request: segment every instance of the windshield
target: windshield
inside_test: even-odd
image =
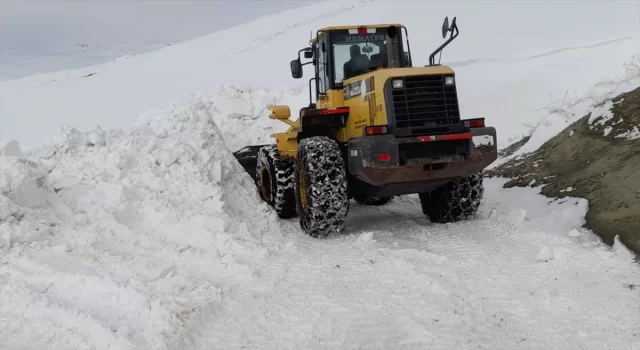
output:
[[[335,31],[331,40],[334,55],[335,79],[335,84],[340,84],[345,80],[358,75],[370,72],[372,68],[381,66],[386,68],[387,64],[386,46],[387,42],[386,28],[367,29],[354,29]],[[399,50],[402,45],[398,45]]]

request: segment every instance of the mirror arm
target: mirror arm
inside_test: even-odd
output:
[[[298,58],[300,61],[301,57],[300,54],[303,52],[310,51],[314,50],[311,48],[313,47],[306,47],[298,51]]]
[[[408,32],[405,26],[404,28],[406,41],[407,43],[407,50],[409,55],[409,59],[408,66],[411,67],[413,66],[413,62],[412,61],[410,45],[408,33]]]
[[[451,25],[451,34],[450,38],[437,49],[429,56],[429,65],[432,66],[435,64],[435,55],[439,52],[458,36],[459,32],[457,25],[455,22],[455,18],[454,18]],[[455,30],[455,35],[454,33]]]

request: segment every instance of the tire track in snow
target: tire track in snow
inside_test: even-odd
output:
[[[606,260],[564,237],[558,237],[502,216],[487,218],[488,207],[484,204],[478,219],[449,225],[432,224],[422,216],[419,204],[412,196],[405,196],[383,207],[364,207],[352,202],[346,236],[322,240],[314,239],[303,235],[296,219],[281,222],[286,236],[283,251],[269,258],[257,278],[258,283],[237,295],[228,296],[221,305],[212,306],[191,322],[195,349],[216,344],[216,349],[241,348],[250,349],[303,348],[342,349],[383,348],[406,349],[441,348],[472,349],[515,348],[600,348],[607,347],[628,348],[631,328],[627,325],[640,323],[640,316],[631,312],[621,300],[628,300],[632,293],[622,287],[620,277],[624,270],[615,259]],[[535,262],[535,256],[543,244],[557,244],[556,260],[544,263]],[[617,272],[602,274],[605,269]]]
[[[268,348],[286,346],[307,347],[308,343],[330,338],[342,340],[333,344],[339,348],[346,344],[359,344],[367,348],[388,348],[403,343],[409,329],[414,343],[428,345],[438,338],[447,337],[435,332],[428,331],[422,326],[426,323],[439,323],[472,332],[475,322],[472,307],[456,289],[460,282],[456,276],[451,280],[439,269],[418,266],[430,266],[442,264],[440,257],[414,250],[408,252],[416,257],[408,257],[406,252],[384,249],[380,251],[368,250],[368,243],[359,241],[358,235],[351,235],[319,243],[323,247],[318,247],[318,241],[299,235],[289,247],[295,255],[293,265],[275,258],[264,277],[268,279],[263,284],[272,286],[283,299],[275,305],[268,305],[269,300],[262,300],[261,306],[250,307],[266,317],[259,323],[263,329],[250,331],[253,336],[246,336],[251,343],[264,345]],[[224,338],[240,327],[247,327],[247,320],[237,323],[220,323],[216,338],[208,339],[207,343],[225,343]],[[287,334],[286,339],[293,343],[280,343],[256,334],[277,334]],[[362,279],[359,275],[363,272],[382,275],[382,279]],[[287,223],[288,230],[295,235],[297,223]],[[313,328],[308,325],[290,327],[306,320],[312,320]],[[307,310],[304,316],[289,313],[302,308]],[[312,334],[303,340],[293,335],[306,333]],[[451,345],[462,346],[453,336],[449,340]],[[435,295],[438,303],[428,303],[431,294]],[[247,299],[231,307],[250,304]],[[348,323],[346,327],[335,327],[336,323]],[[228,346],[240,345],[244,340],[236,339],[237,343]],[[411,212],[410,206],[399,209]],[[279,329],[267,331],[270,326]],[[350,333],[361,332],[359,337]],[[406,302],[412,299],[416,304]]]
[[[206,331],[215,336],[207,339],[206,344],[220,344],[220,348],[239,346],[248,342],[257,346],[269,348],[308,348],[309,344],[328,341],[325,345],[331,348],[342,348],[346,344],[358,344],[368,348],[388,348],[402,342],[410,329],[414,343],[428,344],[438,335],[430,332],[424,333],[418,326],[426,322],[438,322],[438,315],[434,316],[434,306],[427,302],[429,294],[448,296],[438,306],[440,315],[452,310],[464,309],[463,304],[452,290],[435,278],[421,276],[419,284],[412,283],[421,273],[415,270],[408,260],[386,253],[368,249],[369,242],[358,242],[355,237],[326,241],[317,246],[318,242],[299,235],[289,249],[292,255],[291,261],[275,258],[267,269],[261,284],[270,288],[259,287],[261,291],[271,290],[266,294],[248,293],[227,305],[228,310],[248,309],[258,311],[254,313],[241,311],[240,319],[222,319]],[[460,312],[458,319],[452,321],[460,328],[469,328],[473,323],[469,315]],[[362,278],[365,276],[378,273],[381,279]],[[237,334],[236,329],[247,329],[247,334]],[[407,304],[407,300],[418,301],[412,305]]]

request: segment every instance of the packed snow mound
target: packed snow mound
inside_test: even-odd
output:
[[[278,247],[274,242],[281,240],[275,216],[258,198],[253,182],[233,157],[205,104],[189,102],[177,110],[175,106],[145,115],[131,131],[105,131],[98,128],[85,133],[66,127],[49,146],[22,155],[8,152],[0,157],[0,348],[62,349],[67,348],[169,349],[184,348],[190,341],[183,321],[204,306],[215,304],[228,292],[254,279],[254,267]]]
[[[0,146],[0,156],[21,156],[22,154],[22,150],[18,141],[14,140],[10,140],[7,142],[3,142]]]
[[[293,88],[289,89],[281,88],[273,89],[256,87],[243,84],[227,84],[219,83],[212,87],[195,92],[186,96],[171,107],[171,113],[178,115],[185,113],[192,105],[197,105],[208,112],[224,137],[226,146],[232,151],[236,151],[248,145],[263,144],[269,144],[274,143],[271,133],[285,131],[289,126],[282,122],[268,118],[270,111],[266,108],[270,105],[275,105],[295,101],[299,102],[308,101],[308,95],[304,95],[302,88]],[[144,120],[145,115],[156,113],[152,111],[146,113],[138,120]],[[292,108],[292,120],[298,117]]]

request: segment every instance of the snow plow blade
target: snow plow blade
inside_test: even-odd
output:
[[[256,180],[256,170],[258,151],[266,145],[253,145],[251,146],[247,146],[233,153],[238,161],[255,182]]]

